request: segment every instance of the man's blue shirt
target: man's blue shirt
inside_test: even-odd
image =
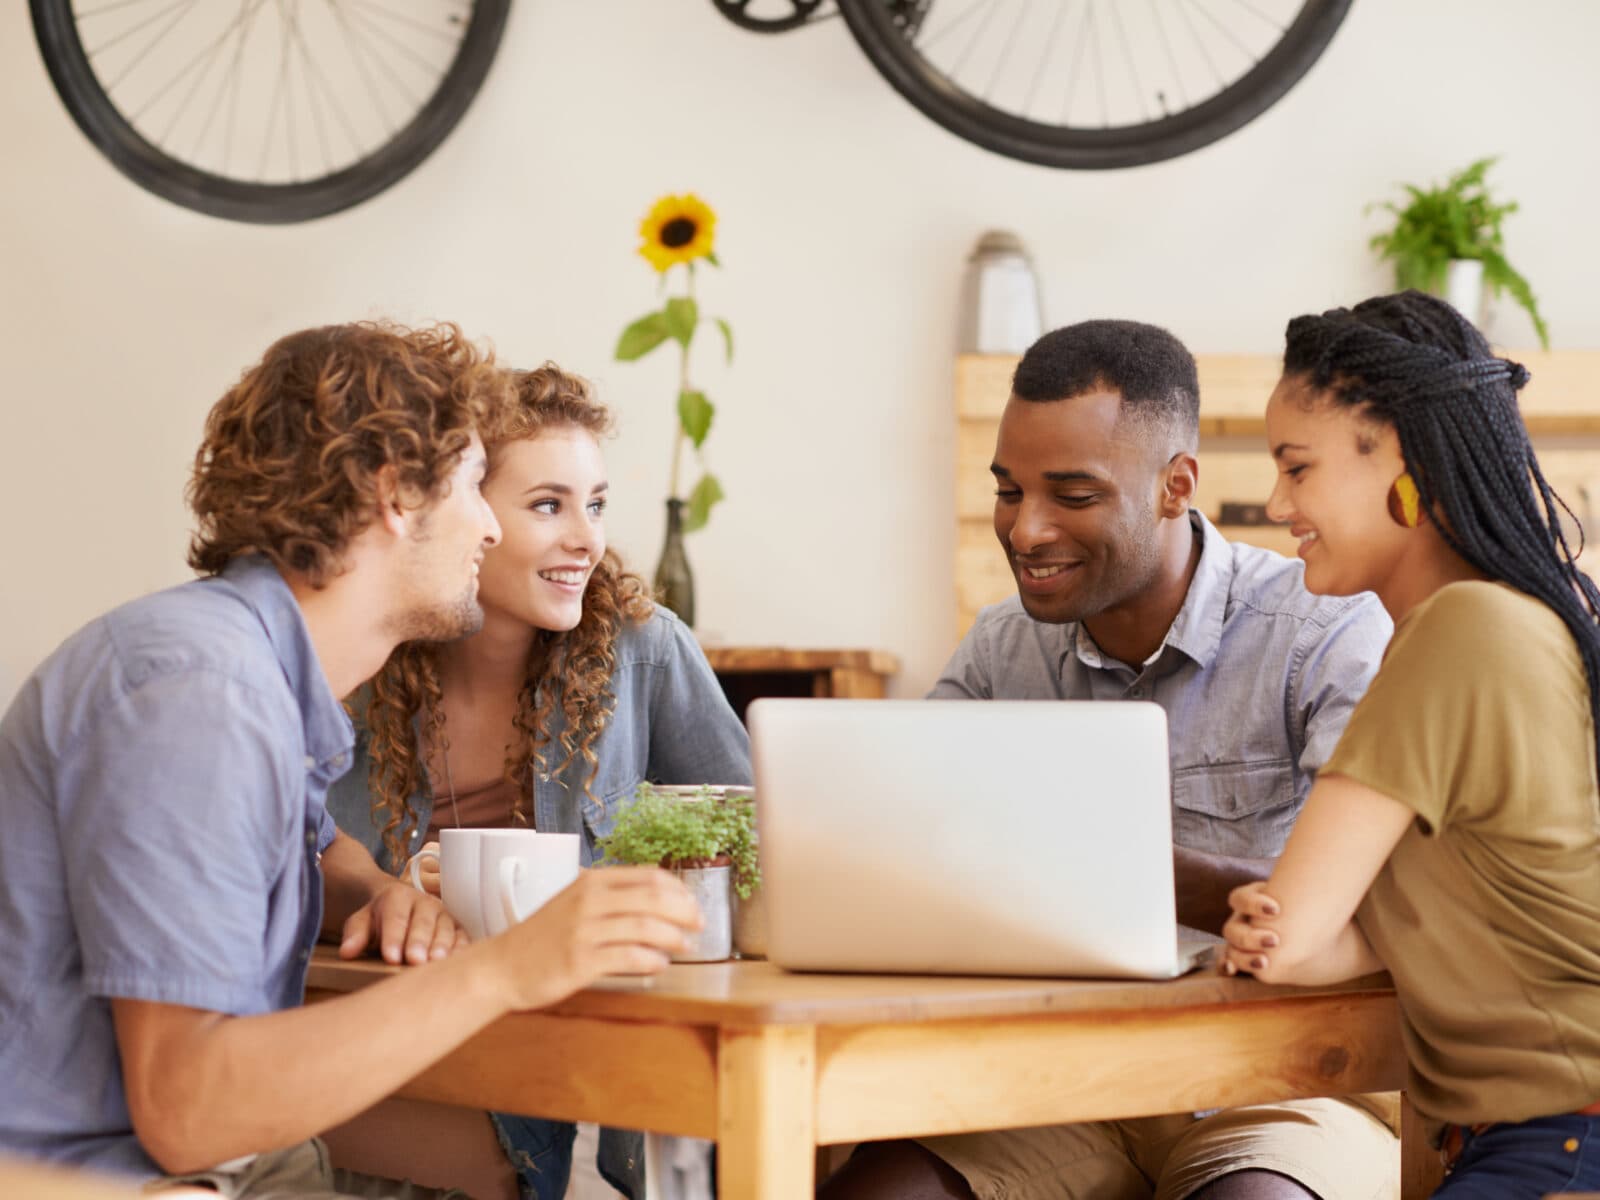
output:
[[[323,914],[319,856],[336,832],[323,804],[327,788],[349,765],[351,726],[322,673],[298,605],[277,569],[261,556],[244,556],[215,578],[191,582],[122,606],[71,636],[25,683],[0,724],[0,1079],[0,1151],[144,1175],[159,1173],[133,1136],[112,1022],[111,998],[147,1000],[246,1016],[301,1004],[307,963]]]
[[[1294,820],[1380,662],[1393,625],[1375,596],[1325,597],[1305,591],[1303,563],[1251,546],[1229,542],[1197,511],[1190,516],[1203,548],[1183,605],[1156,653],[1144,664],[1124,664],[1104,655],[1081,623],[1048,624],[1031,619],[1016,596],[982,610],[929,695],[935,698],[1106,700],[1150,700],[1167,714],[1173,790],[1173,837],[1179,846],[1230,856],[1274,858],[1280,855]]]

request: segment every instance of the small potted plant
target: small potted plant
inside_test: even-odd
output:
[[[1397,289],[1417,288],[1444,298],[1475,324],[1481,323],[1482,293],[1484,286],[1497,296],[1506,291],[1529,314],[1542,346],[1548,348],[1547,329],[1528,281],[1511,266],[1504,255],[1502,225],[1504,218],[1519,209],[1516,203],[1495,204],[1488,192],[1484,177],[1496,158],[1483,158],[1453,175],[1443,186],[1425,189],[1405,184],[1410,200],[1404,206],[1388,201],[1380,206],[1395,216],[1394,228],[1374,236],[1369,243],[1382,259],[1393,261]]]
[[[719,787],[664,787],[641,782],[633,803],[618,816],[610,834],[596,842],[609,862],[657,865],[676,873],[695,896],[706,921],[689,952],[675,957],[676,961],[699,962],[724,960],[732,954],[733,894],[748,901],[762,881],[757,860],[753,799],[748,789]]]

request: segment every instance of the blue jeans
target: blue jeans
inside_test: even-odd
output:
[[[1521,1123],[1492,1125],[1480,1134],[1465,1133],[1463,1151],[1444,1183],[1432,1195],[1437,1200],[1539,1200],[1551,1192],[1600,1190],[1600,1116],[1564,1115],[1532,1119]]]
[[[489,1114],[500,1142],[518,1175],[520,1200],[563,1200],[569,1181],[576,1128],[572,1123],[493,1112]],[[601,1128],[596,1163],[602,1177],[630,1200],[643,1196],[643,1135],[633,1131]]]

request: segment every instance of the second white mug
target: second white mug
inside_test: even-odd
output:
[[[409,870],[413,885],[420,887],[419,867],[424,858],[437,857],[443,905],[474,941],[495,935],[526,918],[577,878],[579,867],[579,834],[552,833],[523,829],[442,829],[438,852],[426,848],[414,857]]]

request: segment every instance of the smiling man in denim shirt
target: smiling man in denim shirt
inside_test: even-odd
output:
[[[1300,562],[1224,539],[1192,505],[1198,480],[1198,381],[1193,357],[1169,332],[1128,321],[1089,321],[1044,335],[1021,359],[1000,427],[994,461],[996,532],[1020,594],[982,611],[930,694],[935,698],[1153,700],[1167,713],[1173,786],[1174,859],[1179,921],[1217,933],[1227,916],[1230,888],[1266,877],[1319,770],[1376,669],[1392,628],[1375,597],[1321,598],[1304,591]],[[1366,1200],[1398,1194],[1399,1156],[1391,1103],[1363,1099],[1301,1101],[1223,1111],[887,1143],[862,1148],[826,1186],[823,1197],[1064,1197],[1100,1200]]]
[[[504,401],[504,374],[449,325],[419,332],[357,324],[304,331],[280,340],[211,410],[189,493],[198,524],[189,562],[205,577],[119,607],[69,638],[23,685],[0,728],[0,1153],[131,1175],[158,1189],[182,1180],[236,1199],[348,1195],[418,1197],[411,1185],[333,1172],[316,1134],[371,1105],[507,1011],[549,1004],[605,973],[657,971],[700,918],[678,881],[652,868],[588,873],[520,926],[470,947],[437,902],[384,874],[360,845],[335,830],[323,804],[330,782],[347,769],[354,737],[339,700],[374,672],[401,639],[455,639],[478,628],[477,562],[501,532],[479,489],[486,462],[478,430]],[[340,938],[346,957],[378,944],[386,960],[416,967],[354,995],[302,1009],[308,959],[319,934]]]

